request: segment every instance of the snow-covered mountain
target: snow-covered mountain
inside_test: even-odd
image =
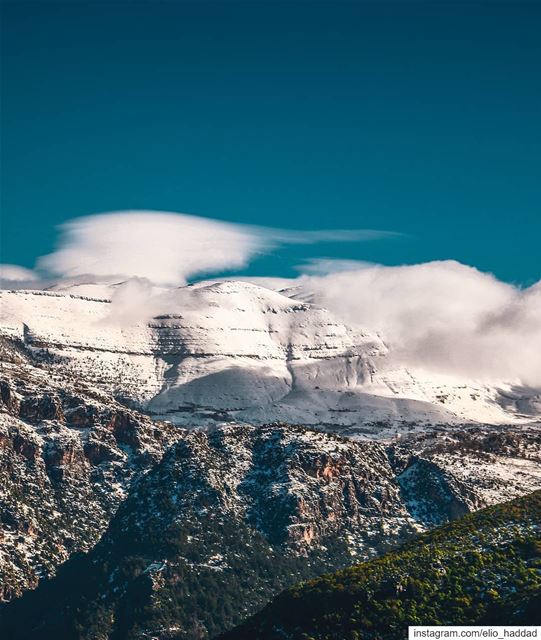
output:
[[[14,338],[58,368],[160,418],[184,425],[198,425],[233,420],[261,424],[276,420],[319,426],[355,436],[372,435],[388,436],[401,426],[472,421],[489,423],[530,422],[541,416],[541,398],[538,391],[508,383],[490,384],[406,368],[395,361],[393,351],[376,331],[350,328],[325,309],[294,298],[295,291],[278,292],[244,281],[213,281],[183,287],[141,302],[131,294],[125,283],[117,285],[77,285],[49,291],[1,291],[0,335]],[[145,316],[145,304],[155,312]]]

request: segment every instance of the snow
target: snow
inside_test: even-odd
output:
[[[259,424],[277,420],[333,428],[343,427],[348,436],[380,431],[379,422],[401,429],[406,423],[429,424],[475,421],[494,424],[531,422],[541,416],[540,392],[503,381],[497,386],[409,369],[398,364],[377,331],[357,331],[343,324],[327,310],[245,281],[211,281],[180,288],[171,294],[171,313],[161,314],[149,320],[118,321],[113,312],[116,285],[77,284],[60,291],[1,291],[0,335],[18,338],[37,353],[46,353],[63,373],[74,375],[95,386],[139,405],[155,416],[181,425],[194,426],[234,420]]]

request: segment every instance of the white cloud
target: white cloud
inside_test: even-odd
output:
[[[159,302],[164,290],[160,289],[144,278],[133,277],[112,287],[111,304],[108,316],[104,322],[125,327],[140,321],[145,321],[165,311]]]
[[[347,242],[373,239],[395,235],[388,232],[369,230],[298,231],[275,229],[229,223],[185,214],[143,211],[129,211],[103,214],[73,220],[61,227],[60,245],[57,251],[39,260],[39,268],[58,276],[71,278],[90,274],[100,278],[121,277],[140,277],[159,284],[182,285],[189,278],[204,274],[242,268],[257,254],[285,244],[312,244],[322,242]]]
[[[321,258],[311,258],[302,264],[295,267],[297,271],[304,274],[317,275],[326,275],[331,273],[335,273],[349,271],[356,271],[365,268],[376,266],[375,263],[365,261],[349,259]]]
[[[354,271],[344,271],[323,276],[303,275],[299,280],[300,285],[317,303],[329,308],[345,321],[351,324],[379,330],[391,346],[395,357],[407,366],[418,366],[444,373],[455,373],[487,379],[521,380],[525,384],[541,386],[541,282],[524,290],[502,282],[491,275],[453,261],[445,261],[398,267],[373,266]]]
[[[117,277],[133,277],[146,278],[159,284],[183,285],[188,277],[202,273],[243,267],[251,256],[265,247],[265,241],[239,226],[187,215],[151,212],[118,212],[77,219],[63,225],[59,250],[39,261],[40,268],[63,277],[74,277],[89,274],[102,278]]]
[[[17,265],[9,264],[0,264],[0,286],[7,287],[14,287],[18,288],[25,285],[33,284],[38,278],[37,274],[32,270]]]
[[[37,275],[33,270],[23,267],[17,265],[9,264],[0,264],[0,276],[3,280],[16,281],[28,281],[37,279]]]

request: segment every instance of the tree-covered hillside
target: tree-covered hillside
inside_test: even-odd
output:
[[[541,490],[527,496],[468,515],[457,521],[420,536],[402,547],[381,557],[300,585],[283,592],[258,614],[236,629],[221,636],[222,640],[382,640],[401,640],[406,637],[408,624],[540,624],[541,617]]]

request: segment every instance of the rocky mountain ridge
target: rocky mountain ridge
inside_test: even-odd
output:
[[[1,363],[0,386],[0,599],[8,600],[37,585],[39,579],[54,575],[57,567],[75,552],[87,550],[97,542],[119,505],[127,495],[134,478],[152,467],[179,436],[178,430],[166,424],[158,424],[118,403],[112,398],[80,382],[75,383],[34,361],[23,345],[4,340],[0,344]]]

